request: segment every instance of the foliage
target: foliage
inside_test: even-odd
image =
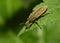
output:
[[[0,43],[60,43],[60,0],[45,0],[39,2],[39,1],[34,0],[32,1],[33,0],[28,0],[29,1],[26,0],[27,1],[24,0],[22,1],[23,0],[0,0]],[[16,35],[20,34],[21,30],[24,30],[25,29],[24,24],[26,20],[26,18],[29,16],[27,15],[34,11],[38,8],[44,5],[47,5],[48,7],[48,9],[46,13],[45,12],[45,16],[42,17],[37,20],[37,22],[41,27],[43,29],[39,29],[41,28],[36,24],[34,24],[36,23],[32,24],[32,26],[25,31],[22,31],[24,32],[20,35],[18,36]],[[24,5],[24,2],[22,2],[25,1],[26,5],[25,3]],[[28,2],[26,4],[26,1]],[[39,3],[37,3],[38,1]]]

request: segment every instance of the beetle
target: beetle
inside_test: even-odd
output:
[[[27,27],[35,20],[39,17],[43,15],[43,13],[47,10],[47,6],[45,6],[47,5],[43,6],[35,11],[31,13],[27,19],[26,23],[25,24]]]

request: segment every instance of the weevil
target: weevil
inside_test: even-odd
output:
[[[43,6],[41,7],[35,11],[30,14],[25,24],[27,28],[34,20],[35,20],[39,17],[43,15],[43,13],[47,10],[47,6]]]

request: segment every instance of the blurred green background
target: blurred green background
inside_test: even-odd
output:
[[[0,0],[0,43],[60,43],[60,0]],[[35,23],[33,24],[32,25],[30,28],[19,36],[17,38],[17,35],[21,32],[19,31],[23,30],[24,26],[24,24],[26,21],[30,13],[34,11],[42,6],[43,6],[46,5],[48,6],[48,9],[46,13],[45,12],[46,16],[44,16],[38,19],[37,22],[42,28],[43,29],[39,29],[39,28]]]

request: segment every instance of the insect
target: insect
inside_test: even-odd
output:
[[[27,27],[35,20],[42,15],[43,15],[43,13],[47,10],[47,6],[42,6],[42,7],[38,9],[34,12],[31,13],[28,18],[25,24]]]

